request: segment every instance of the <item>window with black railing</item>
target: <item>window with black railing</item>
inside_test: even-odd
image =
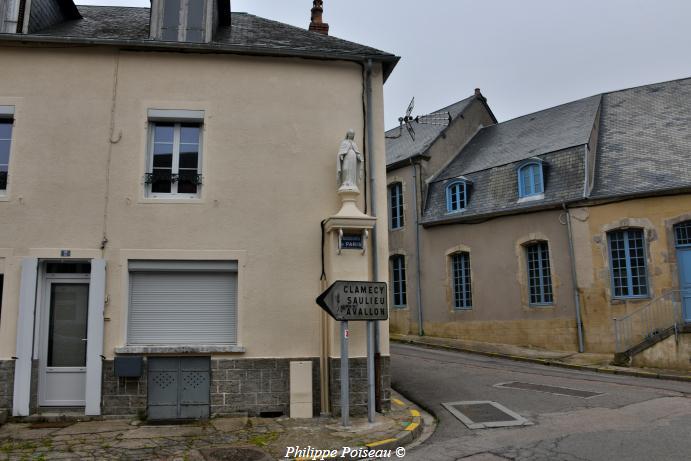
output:
[[[145,182],[149,197],[167,197],[176,196],[193,198],[198,196],[202,183],[201,166],[201,124],[179,123],[163,123],[157,122],[152,124],[152,141],[150,150],[149,169],[145,176]]]

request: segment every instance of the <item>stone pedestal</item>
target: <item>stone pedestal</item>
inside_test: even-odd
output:
[[[343,204],[339,211],[325,221],[325,269],[327,276],[326,287],[339,280],[366,281],[373,281],[372,264],[372,253],[377,250],[371,244],[371,236],[377,219],[365,214],[357,207],[358,190],[338,190]],[[354,322],[349,322],[349,336],[350,378],[351,414],[356,415],[366,413],[366,389],[367,377],[364,365],[367,353],[366,332],[366,322]],[[341,336],[340,323],[329,317],[326,322],[330,375],[330,387],[329,391],[332,411],[340,415],[340,382],[338,378],[339,370],[330,366],[340,362],[340,354]]]

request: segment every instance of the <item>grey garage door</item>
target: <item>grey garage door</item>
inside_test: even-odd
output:
[[[235,344],[237,340],[237,266],[236,262],[176,261],[130,261],[130,293],[128,317],[128,344],[137,345]]]
[[[192,419],[204,419],[209,418],[210,410],[210,357],[151,357],[148,361],[148,419],[153,420]]]

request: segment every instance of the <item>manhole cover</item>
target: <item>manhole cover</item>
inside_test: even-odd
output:
[[[442,403],[443,406],[470,429],[490,428],[511,426],[532,425],[529,421],[498,403],[490,401],[461,401],[457,402]]]
[[[588,391],[563,387],[521,382],[509,382],[505,383],[499,383],[495,385],[495,387],[502,388],[507,388],[525,390],[531,390],[539,392],[548,393],[566,396],[573,396],[583,398],[589,398],[601,395],[603,395],[603,393]]]

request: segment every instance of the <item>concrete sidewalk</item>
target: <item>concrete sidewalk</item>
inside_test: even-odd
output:
[[[210,461],[214,460],[259,461],[286,459],[287,447],[292,447],[341,450],[345,447],[376,450],[395,449],[413,442],[422,432],[423,426],[420,409],[396,393],[392,392],[392,410],[384,415],[378,415],[374,423],[368,423],[366,418],[351,418],[352,425],[347,430],[340,426],[340,419],[320,418],[304,420],[295,420],[284,417],[278,418],[219,418],[208,421],[181,425],[147,425],[138,421],[119,419],[92,420],[83,422],[63,421],[54,417],[45,422],[23,423],[8,423],[0,427],[0,460],[127,460]],[[287,459],[301,459],[292,456]]]
[[[466,340],[424,336],[390,334],[391,341],[480,354],[488,356],[507,358],[512,360],[535,363],[551,366],[557,366],[605,373],[691,382],[691,375],[677,370],[671,370],[614,366],[610,364],[613,358],[613,354],[582,353],[563,351],[556,351],[523,347],[505,344],[488,343]]]

